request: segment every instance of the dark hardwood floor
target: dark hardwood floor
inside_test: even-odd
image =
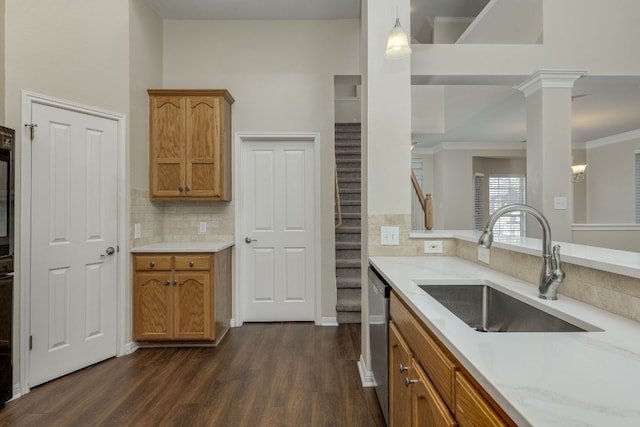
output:
[[[8,404],[0,412],[0,426],[271,426],[361,426],[372,427],[385,425],[373,388],[362,388],[356,363],[360,354],[360,324],[347,324],[336,327],[318,327],[309,323],[289,323],[255,324],[248,323],[240,328],[232,328],[218,348],[186,348],[140,349],[131,355],[109,360],[32,389],[30,393]]]

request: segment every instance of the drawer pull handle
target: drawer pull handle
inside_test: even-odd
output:
[[[156,264],[154,263],[156,262],[152,261],[149,263],[150,268],[154,268]]]
[[[401,373],[408,370],[410,368],[407,366],[405,366],[401,364],[399,366],[399,370]]]
[[[407,377],[405,377],[404,384],[405,382],[405,386],[409,387],[411,384],[416,383],[420,381],[419,379],[410,379]]]
[[[189,261],[189,267],[193,267],[194,266],[194,262],[193,261]]]

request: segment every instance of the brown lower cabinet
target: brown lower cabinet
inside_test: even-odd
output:
[[[142,343],[200,343],[217,344],[229,328],[230,315],[231,248],[215,253],[136,253],[133,257],[134,274],[133,279],[133,339]]]
[[[390,305],[391,319],[389,334],[389,418],[391,427],[424,426],[446,427],[459,426],[491,427],[516,425],[462,367],[459,363],[413,314],[402,302],[396,294],[392,292]]]

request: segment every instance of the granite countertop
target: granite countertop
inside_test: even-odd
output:
[[[396,292],[518,425],[547,426],[639,426],[640,421],[640,324],[561,295],[556,302],[538,299],[536,286],[457,257],[426,257],[371,257],[370,262],[387,280]],[[566,320],[577,319],[603,330],[595,332],[512,333],[481,333],[472,329],[414,284],[413,279],[438,279],[444,282],[458,279],[469,280],[488,280],[496,284],[498,288],[519,296],[534,306],[550,308]]]
[[[208,252],[212,253],[219,252],[232,246],[235,244],[233,240],[221,240],[217,241],[180,242],[163,242],[140,246],[131,249],[131,253],[157,253],[180,252]]]

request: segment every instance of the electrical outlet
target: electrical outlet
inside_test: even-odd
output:
[[[391,226],[381,226],[381,245],[399,245],[399,227]]]
[[[207,223],[205,222],[200,222],[199,225],[199,232],[202,233],[206,233],[207,227]]]
[[[425,241],[424,244],[424,253],[427,254],[438,254],[443,253],[443,242],[440,240],[431,240],[429,241]]]
[[[554,209],[559,210],[566,210],[567,208],[567,197],[563,197],[559,196],[558,197],[554,197]]]
[[[490,264],[490,249],[479,245],[478,248],[478,260],[487,264]]]
[[[141,238],[141,225],[140,223],[136,223],[134,226],[134,239],[138,239]]]

